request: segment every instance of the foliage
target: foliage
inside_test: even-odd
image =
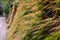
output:
[[[10,5],[11,5],[9,0],[1,0],[2,5],[0,6],[2,6],[3,16],[5,14],[7,17],[7,13],[8,14],[10,9]]]

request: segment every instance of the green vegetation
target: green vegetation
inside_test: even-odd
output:
[[[6,17],[9,12],[10,8],[11,5],[10,0],[1,0],[1,5],[4,17],[5,15]]]

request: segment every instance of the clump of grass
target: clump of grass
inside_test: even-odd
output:
[[[9,29],[10,31],[9,32],[12,30],[13,32],[12,33],[13,36],[12,37],[14,37],[15,40],[17,38],[17,40],[59,40],[60,36],[59,34],[60,34],[60,31],[58,30],[57,33],[55,33],[54,34],[52,33],[52,34],[50,34],[51,32],[49,32],[50,29],[54,28],[54,27],[58,27],[58,25],[60,25],[59,23],[60,23],[59,19],[60,20],[59,16],[60,17],[60,7],[59,7],[59,2],[56,2],[59,1],[57,0],[57,1],[56,0],[48,0],[48,1],[47,0],[42,0],[40,1],[38,0],[37,2],[36,0],[22,0],[21,4],[23,4],[22,7],[20,8],[20,5],[19,8],[20,8],[20,10],[18,10],[18,12],[16,13],[15,17],[17,17],[17,19],[16,18],[14,19],[15,21],[14,20],[11,26],[10,29]],[[24,3],[26,3],[25,5]],[[17,28],[17,27],[19,27]],[[18,30],[18,29],[20,29]],[[17,34],[19,34],[17,35]],[[13,30],[12,29],[13,29]],[[15,34],[15,35],[14,35]],[[15,35],[16,35],[16,36]],[[11,37],[11,36],[10,36]],[[15,37],[14,36],[15,36]]]
[[[60,40],[60,31],[58,31],[58,32],[50,35],[45,38],[44,40]]]

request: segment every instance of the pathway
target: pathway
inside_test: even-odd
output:
[[[7,28],[6,21],[4,17],[0,16],[0,40],[5,40],[6,36]]]

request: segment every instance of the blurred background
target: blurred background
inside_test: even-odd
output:
[[[14,1],[12,0],[0,0],[0,10],[2,13],[0,13],[1,14],[3,14],[4,17],[7,17],[8,14],[11,6],[11,3]]]

